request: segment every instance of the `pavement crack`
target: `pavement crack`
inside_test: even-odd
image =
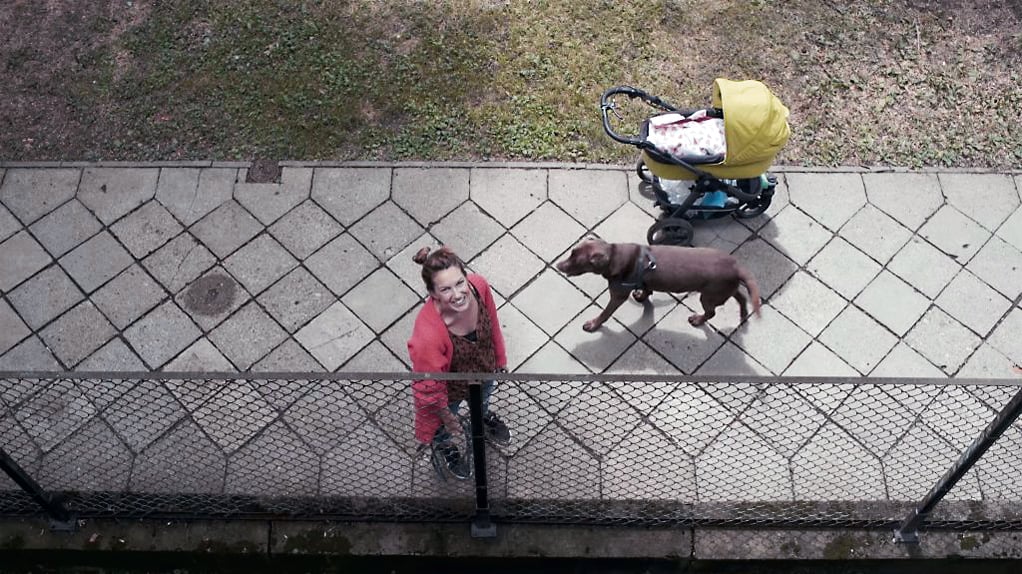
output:
[[[314,351],[319,349],[336,341],[350,336],[358,329],[352,328],[310,349],[310,351]]]

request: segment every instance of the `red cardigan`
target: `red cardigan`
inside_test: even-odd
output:
[[[447,328],[435,304],[427,298],[416,318],[412,335],[407,344],[413,370],[417,372],[449,372],[454,348]],[[446,382],[433,379],[413,381],[412,386],[416,411],[415,434],[420,442],[427,443],[431,441],[436,430],[442,424],[436,411],[448,407]],[[505,369],[507,362],[504,339],[501,331],[494,299],[489,285],[481,275],[470,274],[466,277],[479,294],[481,302],[491,319],[492,334],[497,366]]]

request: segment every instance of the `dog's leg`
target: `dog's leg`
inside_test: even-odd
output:
[[[710,319],[715,316],[715,309],[722,304],[728,297],[721,300],[719,296],[707,293],[701,293],[700,300],[704,312],[702,315],[696,314],[691,315],[688,319],[689,323],[693,326],[700,326]]]
[[[745,296],[737,289],[732,297],[738,302],[740,309],[740,320],[743,321],[747,319],[749,314],[747,307],[747,300]]]
[[[648,300],[653,290],[647,289],[643,289],[641,290],[637,289],[632,292],[632,296],[634,300],[638,302],[643,303]]]
[[[618,291],[610,290],[611,297],[606,307],[597,317],[586,322],[583,326],[583,330],[587,332],[592,332],[599,328],[623,303],[628,297],[628,291]]]

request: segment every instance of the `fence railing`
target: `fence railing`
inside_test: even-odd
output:
[[[908,542],[919,529],[1022,529],[1022,431],[1016,418],[1022,408],[1022,384],[1010,380],[715,377],[675,377],[448,374],[450,396],[466,395],[457,419],[443,414],[443,395],[413,394],[411,379],[429,377],[406,373],[261,374],[243,373],[0,373],[0,515],[48,514],[56,521],[93,517],[278,518],[471,522],[475,535],[493,533],[492,522],[609,524],[890,528]],[[450,441],[458,456],[417,440],[437,426],[455,431]],[[510,441],[503,443],[484,404],[510,429]],[[465,382],[501,377],[488,399],[485,386]]]

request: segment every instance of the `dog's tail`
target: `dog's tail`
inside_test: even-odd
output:
[[[753,308],[754,313],[760,317],[761,299],[758,284],[754,276],[746,269],[739,264],[737,267],[739,281],[744,285],[748,292]]]

